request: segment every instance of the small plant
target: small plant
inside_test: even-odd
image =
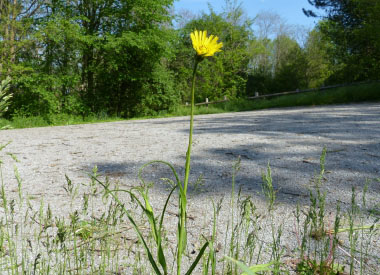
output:
[[[320,170],[318,175],[312,181],[314,189],[315,190],[309,189],[310,207],[307,213],[303,212],[305,216],[302,234],[298,228],[297,231],[297,236],[300,248],[300,260],[297,266],[297,272],[300,274],[317,274],[326,275],[341,274],[343,270],[341,266],[335,263],[335,257],[337,245],[339,241],[337,237],[336,229],[338,229],[340,225],[340,207],[338,203],[334,223],[334,229],[325,230],[327,225],[331,228],[331,218],[326,222],[326,193],[321,190],[323,186],[323,181],[325,170],[325,162],[327,150],[324,146],[320,159]],[[297,205],[296,216],[297,224],[300,225],[300,209]],[[300,239],[300,235],[302,235],[302,242]]]
[[[272,271],[271,265],[272,267],[273,263],[272,263],[257,265],[249,267],[247,266],[243,263],[235,259],[225,256],[225,258],[233,263],[245,272],[241,275],[255,275],[258,273],[256,272]]]
[[[297,266],[297,273],[300,275],[310,275],[314,274],[325,275],[344,275],[344,268],[338,264],[332,265],[328,262],[318,262],[314,260],[308,259],[307,260],[301,261]]]
[[[268,204],[268,211],[270,212],[273,210],[276,197],[276,192],[273,187],[271,172],[271,169],[269,163],[268,163],[267,167],[267,171],[266,173],[262,173],[262,181],[263,179],[262,188],[262,192],[265,196],[267,200]]]

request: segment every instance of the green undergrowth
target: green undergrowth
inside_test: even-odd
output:
[[[375,83],[355,85],[321,91],[309,92],[296,95],[285,95],[272,98],[255,100],[239,99],[232,100],[224,103],[212,104],[208,106],[196,106],[194,111],[195,115],[247,111],[258,110],[270,108],[292,107],[299,106],[311,106],[337,104],[367,102],[373,102],[380,101],[380,83]],[[94,123],[116,121],[125,120],[124,118],[118,117],[111,117],[106,114],[93,115],[86,117],[63,114],[53,114],[55,115],[31,117],[15,116],[12,120],[0,119],[0,130],[2,127],[9,128],[25,128],[38,127],[55,126],[77,124]],[[183,116],[188,116],[190,113],[190,107],[186,106],[179,106],[172,112],[163,111],[154,116],[142,116],[131,118],[131,120]]]
[[[32,116],[34,117],[16,116],[9,120],[0,118],[0,130],[3,126],[6,129],[14,128],[12,129],[25,128],[41,127],[70,125],[81,124],[95,123],[116,121],[122,120],[122,118],[116,117],[110,117],[106,115],[96,115],[84,117],[80,116],[76,116],[64,114],[53,114],[55,115],[43,116]]]
[[[207,107],[203,105],[196,107],[195,114],[207,114],[229,112],[233,112],[257,110],[272,108],[304,106],[311,106],[335,104],[356,103],[363,102],[380,101],[380,83],[371,83],[369,84],[354,85],[350,86],[319,91],[309,92],[298,94],[284,95],[266,99],[249,100],[241,99],[232,100],[224,103],[211,104]],[[179,115],[189,115],[189,108],[185,106],[181,106],[172,114]]]

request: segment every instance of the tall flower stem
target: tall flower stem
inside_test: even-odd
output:
[[[191,98],[191,103],[190,126],[189,138],[188,149],[186,155],[185,172],[185,176],[183,186],[180,186],[180,202],[179,200],[180,208],[180,219],[178,224],[179,228],[177,259],[177,274],[180,275],[181,273],[181,267],[182,255],[186,247],[187,240],[186,223],[186,216],[187,194],[187,190],[189,178],[191,153],[192,143],[193,125],[194,109],[195,106],[194,101],[196,72],[198,65],[201,60],[198,56],[196,56],[193,71],[192,85]]]
[[[190,36],[194,49],[196,52],[194,63],[191,96],[191,102],[190,125],[188,149],[186,154],[185,173],[185,177],[183,183],[179,183],[180,194],[179,205],[178,236],[177,265],[177,274],[181,275],[181,266],[182,256],[185,250],[187,243],[186,220],[187,194],[187,190],[189,181],[191,153],[192,143],[193,127],[195,100],[195,87],[196,73],[198,65],[204,58],[212,56],[217,52],[220,52],[223,44],[217,42],[218,38],[217,36],[211,36],[207,37],[207,31],[199,31],[196,30],[190,34]],[[190,274],[194,269],[201,258],[205,250],[210,242],[206,242],[200,251],[196,259],[185,274]]]
[[[190,169],[190,162],[191,154],[192,142],[193,126],[194,114],[195,102],[194,104],[195,92],[195,88],[196,72],[200,59],[196,55],[193,71],[192,85],[191,100],[191,105],[190,122],[190,126],[189,139],[188,148],[186,156],[185,172],[184,185],[184,190],[185,194],[187,193],[187,189],[189,177]]]

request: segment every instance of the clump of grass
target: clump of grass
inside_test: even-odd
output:
[[[320,159],[320,169],[319,173],[312,182],[314,188],[309,190],[310,206],[308,212],[302,212],[306,216],[302,227],[303,231],[300,231],[300,209],[298,205],[296,212],[296,218],[298,226],[297,233],[300,249],[300,261],[297,266],[297,271],[301,274],[308,274],[312,271],[318,274],[341,274],[342,271],[341,266],[335,263],[336,248],[339,241],[337,237],[336,229],[338,229],[340,225],[340,208],[339,203],[337,206],[334,227],[331,234],[326,231],[326,226],[330,229],[332,225],[330,217],[327,217],[326,208],[326,192],[322,191],[323,184],[322,180],[325,172],[325,160],[327,149],[324,147]],[[300,235],[302,240],[300,242]]]
[[[371,240],[379,227],[379,218],[367,217],[372,220],[372,224],[364,226],[366,201],[367,183],[363,189],[362,203],[363,209],[360,209],[356,201],[356,192],[354,187],[352,190],[351,206],[345,214],[341,212],[340,204],[338,202],[334,215],[326,213],[326,192],[322,192],[325,167],[325,159],[327,150],[324,147],[320,160],[320,172],[314,179],[314,190],[310,190],[309,194],[310,198],[310,207],[307,212],[301,211],[298,205],[295,215],[298,227],[296,233],[298,237],[300,255],[297,270],[299,274],[319,274],[334,275],[345,274],[347,267],[337,260],[343,256],[349,256],[349,274],[363,274],[368,266],[365,263],[368,259]],[[301,228],[300,221],[301,212],[305,217]],[[342,238],[342,232],[347,234],[345,243]],[[342,219],[348,220],[348,227],[344,227],[344,223]]]
[[[272,247],[271,260],[273,260],[273,274],[281,274],[281,258],[284,252],[281,244],[282,230],[282,224],[276,226],[274,210],[275,203],[276,197],[276,192],[273,185],[272,175],[271,168],[268,162],[266,173],[262,173],[262,193],[266,196],[268,207],[267,205],[270,223],[271,231],[272,243]]]
[[[0,221],[0,274],[91,274],[99,272],[103,274],[110,272],[116,273],[121,271],[124,265],[120,261],[123,253],[127,253],[132,242],[123,238],[123,234],[130,228],[123,224],[123,212],[119,205],[113,202],[103,193],[104,210],[99,216],[95,215],[93,209],[89,209],[99,194],[95,191],[93,181],[86,185],[83,196],[85,198],[81,210],[73,208],[73,202],[79,195],[79,186],[67,178],[67,182],[64,188],[70,202],[70,214],[66,217],[55,216],[49,205],[46,206],[42,198],[38,208],[33,206],[29,196],[22,193],[22,182],[15,167],[15,174],[18,185],[18,197],[10,196],[5,191],[5,185],[2,176],[0,194],[1,206],[4,211]],[[0,151],[4,150],[5,146],[1,146]],[[5,155],[10,155],[8,151]]]

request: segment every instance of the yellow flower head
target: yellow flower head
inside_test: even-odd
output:
[[[217,40],[220,39],[216,36],[212,35],[208,37],[207,36],[207,31],[198,31],[196,30],[190,34],[194,50],[195,50],[198,56],[202,57],[213,56],[216,52],[220,52],[223,45],[223,43],[218,43]]]

